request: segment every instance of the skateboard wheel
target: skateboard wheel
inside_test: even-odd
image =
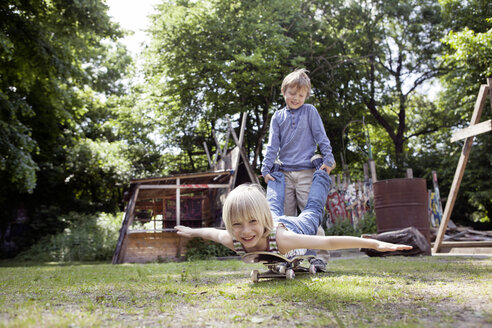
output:
[[[278,266],[278,272],[282,274],[285,274],[286,272],[286,265],[282,265],[282,264]]]
[[[286,273],[286,279],[290,280],[295,278],[295,274],[293,270],[291,269],[287,269],[285,275]]]
[[[313,275],[317,273],[317,270],[314,264],[312,264],[309,266],[309,270],[310,274],[314,274]]]
[[[259,276],[258,278],[259,272],[258,270],[253,270],[251,273],[251,279],[253,283],[255,283],[259,281]]]

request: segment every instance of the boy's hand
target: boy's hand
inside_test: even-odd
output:
[[[193,230],[195,230],[191,228],[186,226],[179,225],[174,227],[177,231],[177,235],[190,238],[194,237]]]
[[[380,241],[379,240],[376,248],[374,248],[378,251],[383,252],[393,251],[404,250],[409,250],[413,248],[412,246],[400,244],[394,244]]]
[[[275,179],[269,174],[267,174],[267,175],[263,177],[266,184],[268,184],[269,181],[275,181]]]
[[[335,164],[332,166],[331,167],[325,164],[323,164],[320,168],[320,170],[325,170],[329,175],[333,169],[334,169],[336,165]]]

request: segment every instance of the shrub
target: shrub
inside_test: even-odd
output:
[[[334,224],[330,227],[325,230],[326,235],[333,235],[340,236],[344,235],[349,236],[359,236],[363,234],[372,234],[377,232],[377,228],[375,215],[371,212],[367,212],[369,213],[365,213],[364,219],[360,220],[356,226],[354,227],[350,221],[346,219],[338,218],[336,219]]]
[[[357,225],[357,227],[358,235],[365,234],[373,234],[377,233],[377,228],[376,217],[374,213],[373,212],[369,212],[365,214],[364,219],[360,221]]]
[[[65,230],[59,234],[44,236],[28,250],[18,255],[16,259],[23,261],[39,261],[46,262],[53,261],[57,262],[70,261],[103,261],[111,259],[117,242],[121,225],[121,214],[116,215],[107,213],[89,214],[72,212],[59,218],[61,222],[65,222],[66,226]]]

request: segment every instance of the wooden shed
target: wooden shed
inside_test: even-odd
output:
[[[175,231],[174,227],[180,224],[192,227],[222,227],[222,207],[224,199],[232,188],[244,182],[254,182],[258,183],[258,179],[252,170],[248,162],[241,161],[243,156],[237,146],[221,160],[214,164],[215,171],[170,175],[170,176],[131,180],[125,211],[120,234],[112,261],[113,264],[129,262],[134,263],[140,263],[158,261],[165,259],[177,260],[186,254],[186,245],[189,239],[179,237]],[[237,169],[223,169],[231,166]]]
[[[186,254],[186,245],[189,239],[178,236],[174,227],[180,224],[192,227],[222,227],[222,208],[223,202],[228,193],[237,185],[247,182],[259,183],[258,178],[249,163],[249,158],[242,146],[247,113],[243,113],[239,138],[236,134],[228,117],[228,132],[224,146],[220,146],[215,134],[216,150],[215,155],[211,157],[205,142],[204,145],[211,171],[198,173],[178,174],[169,176],[143,179],[136,179],[131,181],[120,234],[112,261],[113,264],[128,262],[147,262],[158,261],[162,259],[179,259]],[[229,134],[233,137],[236,147],[228,152]]]
[[[132,180],[130,184],[129,200],[127,204],[118,242],[113,259],[113,263],[157,261],[166,258],[178,258],[185,254],[187,240],[179,237],[174,230],[174,226],[180,224],[192,227],[217,227],[221,225],[222,214],[221,216],[222,201],[231,188],[233,171],[225,171],[183,174],[153,178]]]

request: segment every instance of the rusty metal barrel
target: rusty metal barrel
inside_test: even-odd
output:
[[[399,179],[382,180],[375,182],[373,186],[374,194],[374,203],[376,215],[376,221],[378,229],[378,233],[397,230],[413,226],[419,230],[430,243],[430,226],[428,220],[428,196],[426,184],[426,180],[421,178],[403,178]]]

